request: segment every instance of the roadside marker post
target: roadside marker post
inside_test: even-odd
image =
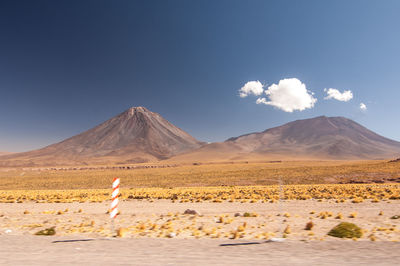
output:
[[[118,197],[119,195],[119,191],[120,179],[116,177],[116,178],[113,179],[112,188],[112,197],[110,214],[112,230],[112,234],[115,234],[114,221],[118,213],[118,205],[119,201]]]
[[[279,178],[279,193],[278,212],[279,212],[281,219],[281,228],[280,230],[282,235],[280,236],[282,237],[275,237],[270,239],[269,241],[272,242],[283,242],[285,241],[283,229],[284,225],[284,220],[282,211],[283,211],[282,201],[284,198],[283,183],[281,178]]]
[[[278,212],[280,216],[281,220],[280,227],[281,237],[274,237],[266,241],[269,242],[283,242],[285,241],[283,229],[284,225],[284,219],[282,211],[283,211],[283,207],[282,204],[284,197],[283,182],[281,177],[280,176],[278,180],[279,188],[279,195],[278,208]],[[271,179],[266,179],[269,180],[273,180]]]

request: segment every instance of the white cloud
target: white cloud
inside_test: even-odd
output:
[[[327,96],[323,99],[335,99],[339,101],[343,101],[346,102],[352,99],[353,97],[353,95],[351,91],[349,90],[345,90],[342,94],[339,90],[332,88],[328,88],[330,89],[324,89],[324,90],[327,94]]]
[[[267,102],[266,98],[259,98],[256,100],[256,104],[262,104],[260,103],[267,104],[266,102]]]
[[[362,104],[361,102],[359,107],[362,111],[366,111],[367,110],[367,106],[363,103]]]
[[[258,96],[262,94],[264,91],[262,83],[259,81],[249,81],[239,90],[239,94],[242,98],[246,97],[251,94]]]
[[[305,109],[314,107],[314,106],[317,101],[317,99],[313,97],[313,93],[308,91],[306,88],[306,85],[296,78],[292,78],[288,79],[279,80],[279,84],[271,84],[265,92],[268,98],[268,100],[265,98],[258,98],[256,102],[258,104],[264,104],[273,106],[286,112],[301,111],[305,110]]]

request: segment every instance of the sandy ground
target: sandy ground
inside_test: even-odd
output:
[[[74,238],[56,237],[12,236],[1,236],[0,265],[60,265],[64,264],[75,265],[251,265],[366,265],[396,265],[400,259],[400,244],[392,242],[374,242],[334,241],[301,243],[289,240],[282,243],[266,243],[249,245],[221,246],[221,244],[239,244],[245,242],[241,240],[201,239],[104,239],[98,238],[90,241],[60,242],[55,241],[78,240],[89,240],[85,238],[79,237]]]
[[[358,265],[362,264],[383,265],[394,265],[400,260],[400,219],[391,219],[392,216],[400,214],[400,201],[392,201],[353,203],[336,203],[332,201],[288,201],[280,203],[172,203],[165,199],[152,202],[132,200],[120,203],[121,215],[115,220],[115,229],[123,228],[124,238],[112,238],[110,219],[106,213],[110,203],[59,203],[55,204],[39,203],[20,203],[0,204],[0,265],[15,265],[96,264],[177,265],[223,264],[314,265]],[[358,241],[338,239],[326,235],[329,230],[342,221],[352,222],[363,228],[364,234]],[[56,236],[35,236],[36,231],[55,226]],[[284,243],[264,242],[269,239],[282,236],[284,230],[288,228]],[[196,210],[200,215],[183,215],[186,209]],[[311,231],[304,230],[305,224],[310,221],[315,224]],[[243,217],[246,212],[255,217]],[[340,212],[342,219],[335,219]],[[348,217],[353,213],[355,218]]]

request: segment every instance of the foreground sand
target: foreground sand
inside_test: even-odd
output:
[[[4,235],[0,237],[0,265],[136,265],[367,265],[396,265],[400,259],[399,244],[394,242],[340,241],[314,241],[306,243],[288,240],[282,243],[267,243],[248,245],[220,246],[223,244],[242,244],[244,240],[194,239],[112,239],[98,238],[94,239],[79,237],[72,238],[54,237],[13,236]],[[75,242],[62,242],[69,240],[79,240]]]
[[[302,201],[287,201],[279,203],[174,203],[166,200],[146,201],[131,200],[120,202],[121,214],[115,222],[115,228],[124,228],[124,238],[112,238],[110,221],[106,213],[110,202],[98,203],[0,203],[0,264],[67,264],[76,262],[90,264],[205,264],[267,264],[285,265],[302,264],[307,265],[369,264],[392,265],[398,262],[400,246],[400,219],[391,219],[392,216],[400,214],[400,200],[383,201],[376,203],[366,202],[358,203],[308,200]],[[364,231],[364,236],[358,241],[338,239],[326,235],[329,230],[341,221],[348,221],[359,225]],[[56,236],[34,236],[35,231],[55,226]],[[268,239],[280,236],[289,225],[285,243],[264,243]],[[311,220],[315,224],[311,231],[304,230],[305,224]],[[186,209],[196,210],[200,215],[183,215]],[[222,244],[250,243],[254,242],[263,244],[220,246]],[[243,217],[246,212],[257,217]],[[338,213],[342,213],[342,219],[336,219]],[[90,239],[90,241],[65,241]],[[355,214],[356,218],[350,218],[349,214]]]

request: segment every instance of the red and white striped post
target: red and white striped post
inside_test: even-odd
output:
[[[118,201],[119,191],[120,179],[116,177],[116,178],[113,179],[112,188],[113,189],[112,194],[111,208],[110,213],[110,217],[112,220],[112,232],[114,235],[114,220],[116,217],[118,213],[118,207],[119,199]]]

